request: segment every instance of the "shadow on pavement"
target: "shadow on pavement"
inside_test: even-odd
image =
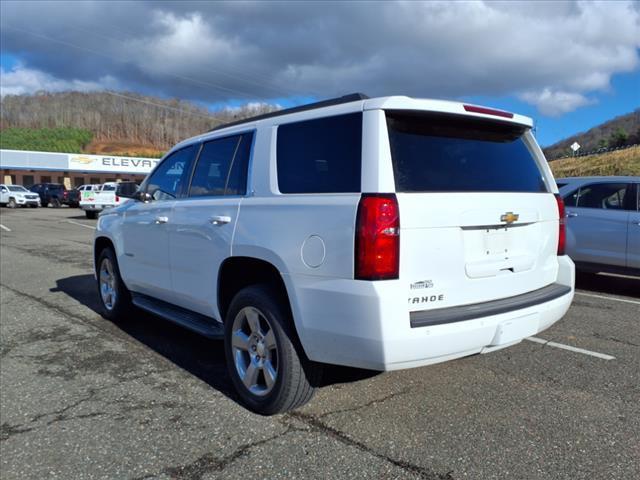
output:
[[[640,298],[640,278],[616,276],[614,275],[598,274],[582,272],[576,272],[576,288],[589,291],[596,293],[627,296],[636,298]]]
[[[235,401],[237,397],[227,373],[223,342],[208,339],[141,310],[135,309],[132,316],[114,324],[122,331],[166,358],[181,368],[192,374]],[[51,292],[62,292],[99,314],[101,309],[93,275],[88,274],[69,277],[57,280],[55,288],[50,289]],[[327,365],[324,372],[321,386],[358,381],[376,376],[381,372]]]

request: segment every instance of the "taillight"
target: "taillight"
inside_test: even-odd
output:
[[[395,194],[363,194],[359,203],[356,222],[355,245],[355,278],[362,280],[374,280],[397,279],[399,275],[399,248],[400,236],[399,209]]]
[[[116,203],[120,202],[120,198],[117,194],[115,197],[115,201]]]
[[[559,231],[558,238],[557,255],[565,255],[566,236],[565,211],[565,207],[564,202],[562,198],[559,194],[555,194],[556,199],[558,208],[559,220]]]

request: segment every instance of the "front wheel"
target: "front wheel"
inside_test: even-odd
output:
[[[8,203],[7,206],[12,209],[17,207],[17,204],[14,198],[10,198]]]
[[[59,199],[54,197],[50,200],[50,204],[51,204],[53,208],[59,208],[61,207],[61,203]]]
[[[103,310],[103,316],[112,321],[123,320],[126,315],[130,312],[132,306],[130,293],[121,278],[115,254],[112,249],[107,247],[101,251],[97,264],[98,292]]]
[[[307,359],[298,343],[288,310],[275,291],[265,284],[243,289],[234,297],[226,317],[225,326],[225,351],[229,373],[237,392],[247,407],[260,414],[269,415],[285,412],[302,406],[312,398],[321,375],[321,367]]]

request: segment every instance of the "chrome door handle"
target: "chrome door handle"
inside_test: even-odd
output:
[[[155,218],[155,223],[158,224],[164,224],[168,222],[168,217],[164,216],[159,216]]]
[[[229,216],[225,216],[215,215],[217,216],[213,216],[210,218],[210,222],[214,225],[223,225],[231,222],[231,217]]]
[[[577,217],[578,215],[577,213],[573,212],[567,212],[566,215],[566,217]]]

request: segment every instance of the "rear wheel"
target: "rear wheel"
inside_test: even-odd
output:
[[[17,206],[17,204],[14,198],[10,198],[8,204],[6,205],[10,208],[16,208]]]
[[[97,265],[98,291],[103,309],[103,316],[113,321],[122,320],[130,311],[132,306],[130,293],[121,278],[116,258],[112,249],[108,247],[101,251],[99,257]]]
[[[96,219],[97,217],[97,212],[93,211],[87,211],[89,210],[85,211],[86,217],[86,218],[91,219]]]
[[[295,409],[307,403],[312,397],[321,375],[321,367],[307,359],[297,341],[288,310],[278,298],[277,293],[266,284],[243,289],[234,297],[226,317],[225,326],[225,350],[229,374],[238,393],[245,405],[252,410],[263,415],[271,415]]]

